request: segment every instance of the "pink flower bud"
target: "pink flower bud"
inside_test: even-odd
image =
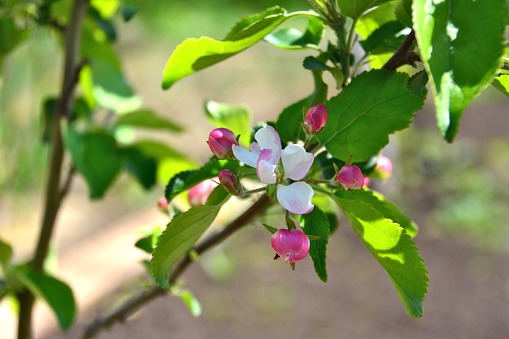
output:
[[[158,203],[157,204],[159,209],[163,211],[167,211],[168,209],[168,203],[166,198],[165,197],[161,197],[158,201]]]
[[[323,104],[319,104],[309,109],[306,115],[305,120],[305,124],[307,125],[308,129],[311,134],[316,134],[322,131],[327,122],[328,115],[327,114],[327,108]]]
[[[377,160],[377,163],[374,170],[383,178],[388,178],[391,176],[392,170],[392,164],[391,160],[387,157],[380,155]]]
[[[218,173],[218,177],[220,182],[227,191],[231,194],[235,196],[242,196],[243,194],[243,189],[239,181],[235,175],[231,170],[227,169],[223,169]]]
[[[188,192],[188,200],[191,206],[197,206],[205,204],[207,199],[213,190],[218,184],[212,180],[217,180],[217,177],[212,179],[206,180],[192,187]]]
[[[337,174],[336,179],[337,182],[341,183],[346,190],[350,189],[362,189],[364,185],[364,177],[359,167],[355,165],[346,165],[341,168],[339,173]]]
[[[271,243],[273,248],[277,254],[284,258],[285,263],[294,263],[298,261],[303,260],[307,255],[309,251],[310,245],[310,240],[303,232],[299,230],[293,229],[289,231],[285,229],[280,229],[271,237]]]
[[[224,128],[217,128],[212,131],[209,135],[208,143],[211,151],[221,159],[228,159],[233,157],[232,145],[238,145],[236,138],[234,134],[231,130]]]
[[[371,179],[368,177],[364,177],[364,183],[363,187],[368,187],[370,183]]]

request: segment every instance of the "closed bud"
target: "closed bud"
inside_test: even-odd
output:
[[[320,104],[310,108],[307,113],[305,119],[305,129],[308,134],[317,134],[321,132],[324,128],[327,122],[328,115],[327,114],[327,109],[324,104]]]
[[[166,198],[165,197],[161,197],[158,201],[157,205],[159,210],[165,213],[168,213],[168,203]]]
[[[307,255],[309,251],[310,245],[310,241],[308,237],[301,231],[296,229],[292,229],[291,231],[284,229],[280,229],[272,236],[271,241],[272,246],[276,253],[284,259],[285,263],[294,263],[298,261],[303,260]]]
[[[218,184],[212,180],[218,179],[216,178],[212,179],[206,180],[192,187],[188,192],[188,200],[191,206],[197,206],[205,204],[207,199],[213,190]]]
[[[232,149],[232,145],[238,145],[237,139],[232,131],[228,129],[224,128],[217,128],[212,131],[209,135],[208,144],[212,152],[216,155],[221,159],[229,159],[234,157]]]
[[[220,182],[225,189],[231,194],[235,196],[242,196],[244,192],[242,187],[239,181],[235,175],[231,170],[227,169],[223,169],[218,173],[218,177]]]
[[[391,160],[387,157],[380,155],[377,160],[377,162],[374,170],[377,175],[378,176],[383,179],[389,178],[391,176],[392,170],[392,164]]]
[[[341,183],[346,190],[351,189],[362,189],[364,185],[364,177],[359,167],[355,165],[346,165],[341,168],[339,173],[337,174],[336,179],[337,182]]]

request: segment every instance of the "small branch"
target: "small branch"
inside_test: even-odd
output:
[[[102,330],[108,328],[117,322],[121,322],[138,309],[155,298],[159,296],[165,295],[168,291],[156,285],[150,288],[138,296],[121,305],[118,309],[108,316],[103,318],[97,318],[87,326],[82,339],[88,339],[93,337]],[[265,207],[271,201],[266,195],[262,195],[251,207],[220,231],[211,236],[194,248],[195,253],[201,254],[216,245],[222,242],[235,232],[243,227]],[[169,276],[169,284],[172,285],[193,262],[190,255],[186,254],[173,269]]]
[[[414,30],[412,30],[395,53],[387,62],[383,67],[384,68],[394,71],[399,67],[406,64],[414,65],[416,61],[421,61],[418,55],[410,52],[414,45],[415,38],[415,34]]]
[[[75,165],[71,165],[68,171],[67,177],[65,182],[60,192],[59,199],[61,204],[62,201],[69,191],[71,186],[74,175],[76,172],[76,168],[73,166]]]

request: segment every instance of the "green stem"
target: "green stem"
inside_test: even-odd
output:
[[[253,189],[255,190],[246,191],[245,190],[244,195],[249,195],[257,193],[264,192],[266,191],[266,187],[260,187],[262,188]]]
[[[49,165],[49,171],[46,183],[45,205],[41,229],[37,246],[31,265],[31,269],[35,271],[42,271],[44,262],[47,255],[49,244],[53,231],[55,222],[62,199],[62,191],[60,187],[61,175],[64,153],[60,124],[61,117],[68,117],[71,110],[75,84],[75,76],[76,61],[78,56],[81,38],[81,29],[83,19],[88,2],[87,0],[75,0],[71,10],[71,16],[65,39],[66,52],[64,68],[64,79],[56,117],[53,121],[52,128],[51,151]],[[20,304],[18,327],[18,339],[28,339],[32,337],[31,328],[34,296],[26,289],[18,294],[19,306]]]

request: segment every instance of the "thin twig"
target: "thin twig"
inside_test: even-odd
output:
[[[168,291],[156,285],[150,288],[138,296],[128,301],[111,314],[103,318],[97,318],[87,326],[84,332],[83,339],[88,339],[93,337],[102,330],[108,328],[117,322],[122,322],[138,309],[157,297],[165,295]],[[216,245],[222,242],[235,232],[243,227],[271,201],[264,193],[251,207],[221,230],[208,238],[193,249],[196,253],[201,254]],[[173,285],[186,269],[194,262],[189,254],[186,254],[173,269],[169,276],[169,285]]]
[[[413,65],[417,61],[421,61],[418,55],[414,53],[411,53],[411,49],[413,48],[415,39],[415,34],[414,30],[412,30],[395,53],[387,62],[383,67],[390,70],[395,70],[402,65],[409,64]]]

